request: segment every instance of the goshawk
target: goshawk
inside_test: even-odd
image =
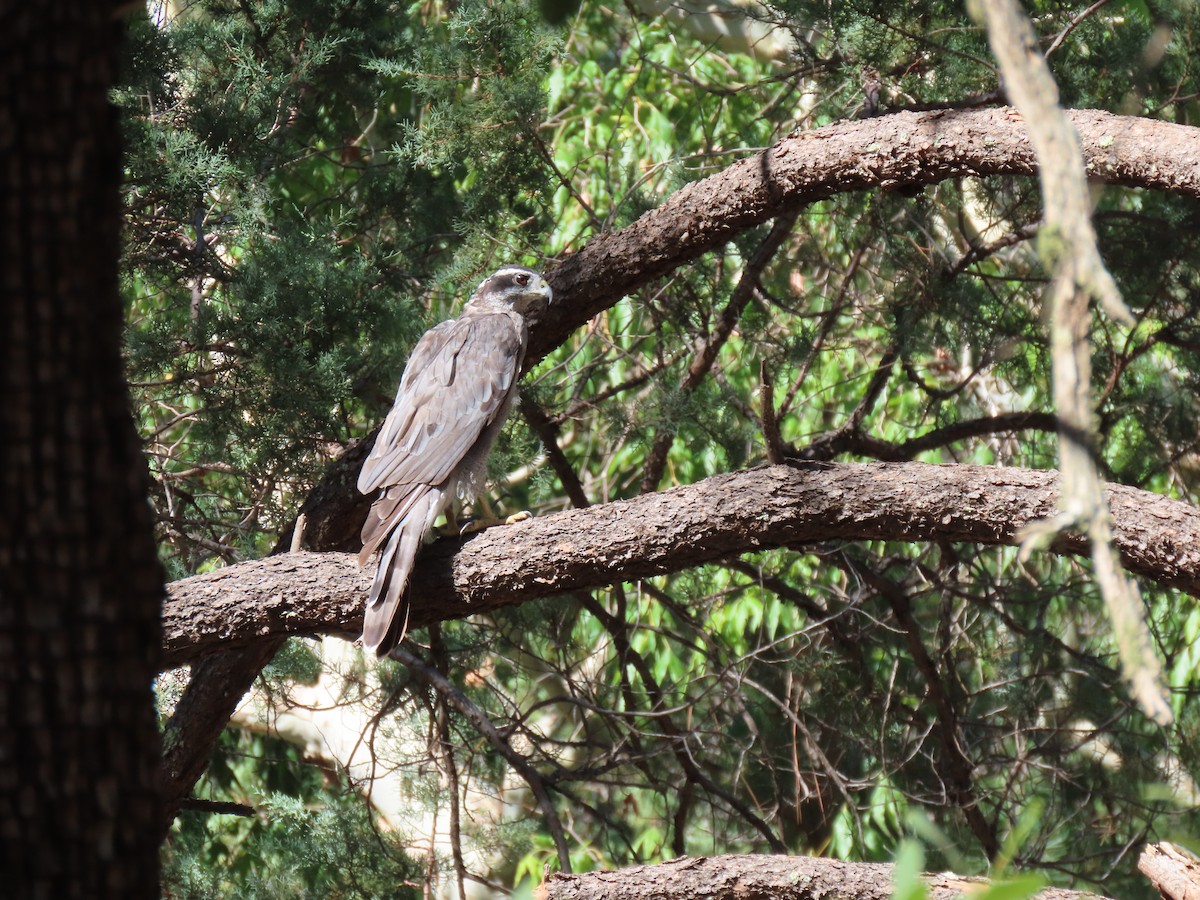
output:
[[[429,330],[416,345],[404,370],[394,404],[358,477],[358,488],[364,495],[379,492],[362,531],[361,565],[382,546],[365,613],[362,643],[382,657],[403,638],[408,626],[409,604],[404,592],[417,552],[439,516],[456,501],[471,502],[485,485],[487,456],[504,422],[516,391],[528,341],[527,313],[553,295],[549,286],[535,270],[510,265],[500,269],[482,282],[457,319],[446,321]]]

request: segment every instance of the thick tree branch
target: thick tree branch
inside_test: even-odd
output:
[[[182,808],[187,806],[189,794],[207,767],[216,743],[242,698],[262,669],[274,656],[286,639],[282,636],[267,636],[263,640],[209,655],[194,661],[187,688],[163,730],[163,756],[159,771],[161,802],[161,827],[164,834]]]
[[[534,365],[597,314],[630,293],[728,241],[738,233],[803,206],[847,191],[918,186],[956,177],[1002,174],[1036,176],[1036,160],[1021,117],[1012,108],[905,112],[795,133],[764,152],[739,161],[721,172],[686,186],[623,230],[600,235],[547,273],[557,298],[532,327],[526,366]],[[1068,112],[1080,138],[1090,179],[1098,182],[1162,190],[1200,198],[1200,129],[1092,110]],[[309,522],[304,548],[353,550],[370,501],[353,489],[357,471],[373,443],[373,434],[335,461],[302,509]],[[282,537],[277,552],[290,542],[290,531]],[[785,398],[780,415],[791,405]]]
[[[665,863],[575,875],[551,874],[534,895],[539,900],[644,900],[668,898],[704,897],[713,900],[745,900],[749,898],[771,898],[775,900],[820,900],[829,896],[857,900],[886,900],[893,895],[893,867],[887,864],[857,863],[822,858],[757,855],[728,855],[677,859]],[[961,877],[949,874],[925,874],[929,900],[951,900],[983,891],[989,884],[986,879]],[[1047,889],[1036,894],[1036,900],[1104,900],[1096,894],[1060,889]]]
[[[828,465],[809,469],[775,466],[716,476],[689,486],[488,530],[465,541],[441,540],[427,550],[413,575],[413,627],[580,589],[645,578],[768,547],[797,546],[832,540],[956,541],[1016,545],[1022,526],[1052,514],[1058,500],[1056,473],[1014,468],[877,463]],[[164,611],[166,665],[179,665],[234,646],[245,646],[284,635],[357,634],[369,578],[350,554],[290,554],[244,563],[172,584]],[[1162,586],[1200,596],[1200,512],[1188,504],[1124,486],[1108,485],[1119,551],[1126,568]],[[1054,552],[1086,553],[1084,540],[1067,533],[1054,540]]]
[[[199,798],[188,798],[182,802],[182,809],[218,815],[233,815],[250,818],[255,815],[254,807],[236,802],[207,800]]]
[[[265,665],[269,663],[286,639],[285,633],[226,649],[197,660],[194,656],[180,662],[194,662],[184,694],[163,729],[163,755],[159,771],[162,829],[168,829],[207,767],[217,741],[240,702]],[[359,549],[358,534],[371,500],[359,494],[354,485],[355,476],[371,444],[365,442],[351,447],[328,469],[321,483],[313,490],[301,508],[305,524],[301,535],[293,535],[291,527],[281,536],[272,554],[284,553],[298,536],[303,547],[323,551]]]
[[[1168,842],[1146,846],[1139,859],[1138,868],[1154,885],[1165,900],[1200,900],[1200,859],[1185,849]]]
[[[739,161],[721,172],[688,185],[623,230],[598,236],[548,273],[557,298],[532,333],[528,361],[531,365],[563,342],[572,331],[631,292],[730,240],[734,235],[795,208],[842,193],[877,188],[891,190],[922,186],[953,178],[992,175],[1037,175],[1037,164],[1022,118],[1011,108],[905,112],[795,133],[763,152]],[[1154,189],[1200,198],[1200,152],[1195,128],[1092,110],[1068,111],[1079,137],[1090,181]]]

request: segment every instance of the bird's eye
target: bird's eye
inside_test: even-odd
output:
[[[514,275],[514,281],[521,286],[527,286],[530,281],[530,275],[526,273],[519,273]]]

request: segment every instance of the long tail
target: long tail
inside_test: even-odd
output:
[[[443,492],[437,488],[427,488],[409,502],[392,528],[387,529],[388,539],[380,555],[376,572],[366,606],[362,639],[364,645],[382,658],[402,640],[407,631],[410,607],[405,590],[417,553],[440,511]]]

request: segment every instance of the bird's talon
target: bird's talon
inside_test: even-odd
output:
[[[503,519],[494,518],[488,519],[470,519],[465,521],[459,532],[459,536],[478,533],[499,525],[511,525],[533,517],[531,512],[525,510],[513,514]]]

